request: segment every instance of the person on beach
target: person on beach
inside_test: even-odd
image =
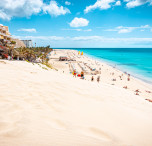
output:
[[[151,91],[144,90],[148,93],[152,93]]]
[[[148,99],[144,99],[150,102],[152,102],[152,100]]]
[[[127,89],[129,87],[125,86],[123,88]]]
[[[100,76],[97,77],[97,81],[99,84],[100,80]]]
[[[74,75],[76,78],[76,70],[74,70]]]
[[[128,79],[126,80],[130,81],[130,74],[128,74]]]
[[[129,76],[127,80],[130,81],[130,77]]]
[[[92,75],[91,81],[94,81],[94,77]]]
[[[84,79],[84,73],[85,72],[81,71],[81,78]]]
[[[140,92],[138,88],[137,90],[134,91],[138,93],[139,92]]]
[[[72,74],[74,74],[72,75],[76,77],[76,70],[73,70]]]
[[[136,91],[135,89],[135,95],[139,95],[139,93],[141,93],[138,88]]]
[[[122,77],[120,75],[119,78],[120,76],[120,80],[122,80]]]
[[[113,80],[112,78],[112,81],[116,81],[115,77]]]
[[[139,95],[138,91],[137,93],[136,91],[135,95]]]

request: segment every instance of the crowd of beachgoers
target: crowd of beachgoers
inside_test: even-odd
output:
[[[107,64],[99,61],[93,58],[88,57],[84,52],[83,55],[78,51],[74,50],[66,50],[54,49],[50,56],[50,61],[48,62],[58,70],[58,71],[69,74],[69,73],[75,77],[86,80],[94,82],[99,82],[97,83],[103,84],[103,83],[112,85],[124,88],[125,89],[133,91],[133,94],[141,96],[150,101],[152,101],[152,86],[134,77],[130,74],[126,72],[123,72],[119,70],[115,67],[110,66]],[[66,57],[67,59],[62,61],[58,61],[60,57]]]

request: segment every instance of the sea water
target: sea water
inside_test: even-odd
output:
[[[114,66],[119,69],[123,71],[131,74],[136,77],[141,79],[147,82],[152,83],[152,48],[83,48],[79,49],[73,48],[74,50],[83,51],[84,53],[84,55],[88,55],[93,58],[95,58],[99,60],[101,60],[112,66]]]

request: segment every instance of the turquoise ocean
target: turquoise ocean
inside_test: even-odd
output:
[[[144,80],[144,81],[152,84],[152,48],[81,48],[75,49],[77,48],[69,48],[73,50],[83,51],[85,56],[86,55],[87,55],[92,58],[96,59],[100,61],[106,62],[108,64],[112,66],[114,66],[118,69],[124,72],[130,73],[133,76],[140,79]],[[66,49],[68,48],[63,48]]]

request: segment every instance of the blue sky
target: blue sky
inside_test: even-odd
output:
[[[8,26],[12,36],[21,39],[33,39],[33,45],[36,41],[37,46],[44,46],[49,45],[54,48],[68,48],[73,47],[77,48],[90,47],[152,47],[152,0],[121,0],[123,1],[115,0],[66,0],[68,1],[60,0],[21,0],[1,0],[3,1],[0,5],[0,24]]]

